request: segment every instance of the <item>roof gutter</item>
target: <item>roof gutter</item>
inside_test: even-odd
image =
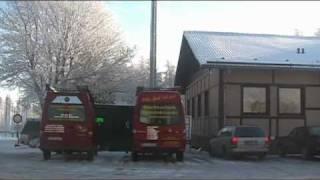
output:
[[[201,65],[201,68],[211,68],[228,69],[232,68],[233,69],[237,68],[248,69],[284,69],[301,70],[318,71],[320,70],[320,66],[318,65],[312,65],[292,64],[283,64],[263,63],[255,63],[235,62],[221,62],[211,61],[207,61],[207,63]]]

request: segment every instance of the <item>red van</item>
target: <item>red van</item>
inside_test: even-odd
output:
[[[93,99],[87,88],[80,88],[76,91],[64,90],[60,92],[55,91],[51,88],[47,88],[47,94],[45,99],[45,103],[43,108],[42,119],[40,127],[40,148],[43,153],[43,157],[46,161],[51,158],[51,152],[62,152],[66,154],[70,154],[74,152],[87,152],[87,160],[93,160],[97,148],[95,137],[95,117]]]
[[[133,125],[133,139],[132,160],[137,162],[139,154],[150,153],[166,153],[171,154],[175,153],[177,161],[183,161],[184,154],[186,143],[185,121],[183,108],[180,93],[175,89],[146,89],[138,88],[136,104],[134,112]]]

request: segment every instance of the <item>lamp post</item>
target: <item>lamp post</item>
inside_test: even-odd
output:
[[[157,12],[157,4],[156,0],[152,0],[151,3],[151,22],[150,41],[150,87],[153,88],[157,86],[156,83],[156,62],[156,36]]]

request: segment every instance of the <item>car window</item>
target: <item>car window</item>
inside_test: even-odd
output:
[[[293,137],[296,135],[296,131],[297,129],[296,128],[294,129],[290,132],[288,136]]]
[[[221,137],[232,136],[232,128],[228,127],[226,127],[222,129],[217,133],[217,137]]]
[[[222,134],[224,130],[224,128],[222,129],[217,133],[217,137],[222,136]]]
[[[240,137],[265,137],[265,133],[264,132],[261,128],[255,127],[237,127],[235,131],[235,136]]]
[[[296,129],[296,131],[295,136],[298,137],[305,137],[306,136],[306,132],[305,128],[300,128]]]
[[[226,136],[231,136],[232,135],[231,131],[227,130],[226,130],[222,132],[221,136],[228,137]]]
[[[310,128],[309,132],[310,130],[310,135],[313,136],[320,136],[320,127],[314,127]]]

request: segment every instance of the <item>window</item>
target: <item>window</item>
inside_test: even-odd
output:
[[[209,116],[209,91],[205,91],[204,96],[204,114],[205,116]]]
[[[198,102],[197,100],[197,114],[199,118],[201,115],[201,95],[198,95],[197,98]]]
[[[255,127],[238,127],[235,132],[235,136],[240,137],[265,137],[265,133],[264,132],[261,128]]]
[[[320,135],[320,127],[311,127],[309,131],[310,131],[310,135],[312,136],[316,136],[319,137]]]
[[[298,128],[296,128],[292,130],[289,134],[290,137],[294,137],[296,135],[297,129]]]
[[[243,87],[243,113],[250,114],[267,114],[267,88],[265,87]]]
[[[306,128],[302,127],[301,127],[297,129],[296,133],[296,137],[301,138],[303,138],[307,136],[307,133]]]
[[[302,112],[302,103],[301,88],[279,88],[279,113],[282,114],[301,114]]]
[[[85,110],[83,105],[72,105],[50,104],[48,110],[48,114],[50,122],[51,121],[85,121]]]
[[[191,103],[192,105],[191,109],[192,107],[191,111],[191,114],[194,119],[195,115],[195,99],[193,96],[192,101]]]
[[[231,129],[225,128],[227,129],[222,130],[220,136],[224,137],[228,137],[232,136],[232,132]]]
[[[221,136],[227,131],[226,128],[224,128],[220,130],[217,134],[218,137]]]
[[[180,109],[178,106],[169,104],[163,105],[165,104],[147,104],[149,105],[144,105],[141,107],[140,114],[140,122],[151,125],[169,125],[176,124],[181,122]]]
[[[190,100],[187,100],[187,114],[190,115],[190,111],[191,109],[190,104]]]

